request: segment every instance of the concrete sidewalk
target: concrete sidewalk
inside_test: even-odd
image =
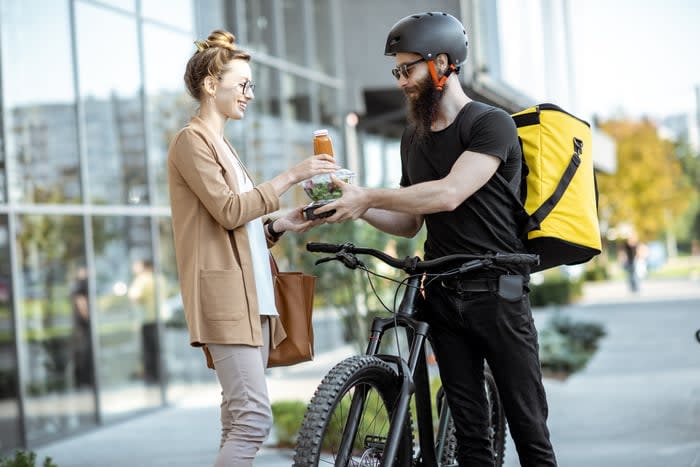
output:
[[[219,392],[218,385],[213,381],[211,385],[194,388],[188,397],[174,405],[133,419],[96,429],[91,432],[43,446],[35,450],[40,461],[50,455],[59,467],[212,467],[216,455],[219,432],[217,424]],[[584,296],[576,306],[593,309],[602,304],[625,304],[700,298],[700,282],[696,280],[647,280],[642,283],[641,292],[637,294],[628,293],[625,282],[590,283],[584,287]],[[338,350],[320,355],[315,360],[291,368],[270,370],[269,379],[270,396],[273,401],[286,399],[309,400],[324,374],[336,363],[353,352],[352,347],[343,347]],[[279,450],[265,445],[256,460],[255,467],[279,467],[292,465],[293,453],[289,450]],[[545,388],[554,396],[561,391],[562,382],[545,380]],[[700,310],[696,326],[700,328]],[[580,374],[578,381],[586,376]]]

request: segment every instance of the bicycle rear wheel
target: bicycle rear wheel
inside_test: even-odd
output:
[[[389,431],[391,418],[394,413],[401,383],[398,375],[387,363],[374,356],[355,356],[344,360],[333,368],[321,382],[307,409],[298,438],[293,465],[297,467],[313,467],[321,465],[335,465],[340,458],[342,465],[355,467],[378,466],[381,460]],[[409,412],[406,428],[403,432],[394,466],[410,466],[412,462],[412,432]],[[353,397],[356,403],[354,416],[350,414]],[[350,433],[347,440],[342,443],[344,431]]]
[[[506,426],[506,422],[504,413],[494,378],[491,373],[490,369],[486,367],[484,375],[484,380],[485,388],[489,409],[489,436],[494,457],[496,467],[501,467],[504,463],[506,434],[505,430]],[[445,438],[442,442],[442,451],[439,460],[441,465],[446,466],[457,465],[457,450],[456,431],[452,416],[448,414],[447,429]],[[445,395],[442,386],[437,393],[437,408],[439,413],[445,401]]]
[[[489,434],[494,455],[496,467],[502,466],[504,462],[506,433],[505,431],[506,423],[504,412],[500,399],[495,381],[488,366],[485,372],[485,385],[487,398],[489,405]]]

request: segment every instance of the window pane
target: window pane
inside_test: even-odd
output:
[[[320,107],[319,110],[320,119],[322,124],[328,126],[333,126],[337,127],[340,126],[338,110],[338,89],[319,84],[319,97],[318,102]]]
[[[147,204],[148,198],[142,107],[140,92],[141,87],[138,55],[136,21],[133,17],[129,17],[89,5],[76,4],[78,54],[80,90],[85,112],[88,167],[91,202],[98,204]]]
[[[110,5],[115,7],[121,9],[131,12],[135,12],[135,0],[98,0],[102,3]],[[152,0],[146,0],[147,2]]]
[[[282,12],[283,16],[285,37],[283,42],[285,49],[282,58],[300,64],[305,64],[304,54],[307,49],[305,45],[305,32],[303,14],[303,5],[301,0],[282,0]]]
[[[277,52],[274,46],[275,38],[273,18],[273,9],[272,0],[246,0],[246,22],[248,37],[248,42],[243,44],[244,48],[250,47],[262,52],[273,55]]]
[[[313,68],[331,75],[336,74],[335,61],[335,55],[333,51],[335,36],[337,32],[333,30],[332,13],[332,4],[326,0],[313,0],[313,23],[315,54],[315,59],[313,64]]]
[[[308,80],[292,75],[283,75],[283,92],[286,98],[286,116],[294,120],[307,121],[311,121],[310,85]]]
[[[15,201],[29,203],[80,203],[80,175],[69,23],[68,2],[46,2],[38,0],[17,1],[2,1],[0,25],[3,63],[3,107],[6,126],[6,148],[8,158],[12,159],[14,171],[8,175],[9,195]]]
[[[39,215],[19,215],[17,221],[18,260],[20,264],[18,311],[22,316],[21,344],[24,348],[22,365],[25,378],[23,382],[26,398],[25,413],[27,437],[32,441],[74,431],[95,421],[93,384],[89,332],[90,309],[85,291],[81,291],[80,280],[86,280],[84,267],[85,261],[83,219],[79,216]]]
[[[279,78],[280,74],[279,70],[257,63],[254,57],[251,62],[253,79],[256,83],[256,87],[255,98],[252,102],[252,110],[255,116],[260,114],[280,116],[280,95]]]
[[[0,219],[0,441],[0,450],[8,450],[13,447],[17,447],[21,444],[17,387],[18,379],[16,362],[14,326],[12,312],[11,278],[9,244],[7,216],[1,214]]]
[[[193,31],[193,14],[194,10],[191,0],[147,0],[141,2],[142,15],[147,18],[155,20],[162,23],[177,27],[186,31]],[[174,50],[169,46],[169,50]]]
[[[176,132],[186,124],[196,107],[194,99],[186,93],[183,76],[187,62],[195,49],[191,35],[172,32],[154,25],[145,25],[144,32],[145,78],[150,131],[149,163],[156,183],[155,204],[162,205],[169,205],[167,181],[167,153],[170,143]],[[163,44],[168,44],[167,50],[163,48]]]
[[[160,400],[157,358],[158,341],[155,323],[156,298],[155,275],[148,267],[153,264],[151,243],[150,220],[144,217],[94,217],[92,222],[95,254],[96,311],[99,316],[97,335],[99,350],[98,368],[100,380],[102,414],[107,421],[137,410],[158,405]]]

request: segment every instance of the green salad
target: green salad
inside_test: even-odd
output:
[[[331,200],[336,199],[342,196],[342,192],[339,186],[335,184],[329,174],[325,174],[321,175],[318,175],[310,179],[304,180],[301,184],[307,195],[314,201]],[[332,174],[338,179],[344,182],[349,183],[354,174],[353,172],[346,169],[342,169]]]

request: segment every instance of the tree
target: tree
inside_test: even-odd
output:
[[[700,196],[696,196],[700,193],[700,154],[693,151],[687,140],[682,140],[677,143],[676,150],[686,176],[690,182],[696,194],[694,200],[677,226],[677,234],[680,242],[688,246],[692,252],[694,243],[696,251],[700,243]]]
[[[672,143],[659,137],[656,127],[649,121],[612,120],[602,124],[600,128],[617,142],[617,171],[613,174],[599,174],[599,211],[607,214],[610,225],[629,223],[635,226],[641,240],[646,241],[658,238],[662,233],[670,230],[674,222],[686,211],[694,195],[694,191],[688,179],[685,175]]]

